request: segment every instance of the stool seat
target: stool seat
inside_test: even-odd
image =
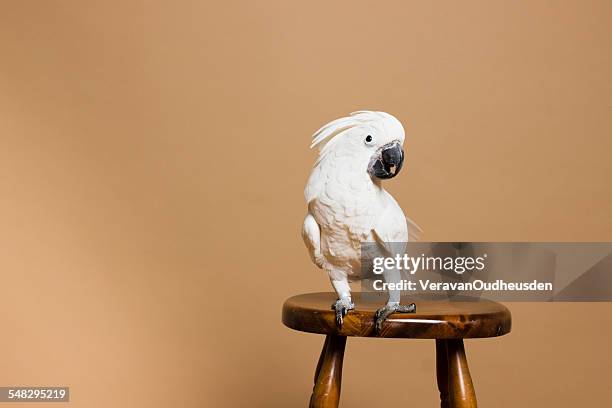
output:
[[[383,293],[353,293],[352,295],[356,308],[348,312],[344,319],[342,330],[338,328],[335,321],[335,312],[330,308],[338,296],[330,291],[297,295],[285,300],[282,311],[282,320],[285,325],[298,331],[345,336],[433,339],[480,338],[501,336],[511,331],[511,313],[505,306],[499,303],[487,300],[463,297],[458,297],[454,301],[422,300],[418,298],[403,299],[401,303],[416,302],[416,313],[397,313],[390,316],[383,324],[381,332],[377,334],[374,329],[374,314],[377,309],[385,305],[387,298]]]

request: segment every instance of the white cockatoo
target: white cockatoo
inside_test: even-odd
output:
[[[404,214],[397,202],[382,186],[382,180],[391,178],[398,174],[403,164],[404,157],[403,146],[405,135],[402,125],[395,117],[385,112],[369,111],[359,111],[326,124],[314,134],[311,148],[319,146],[319,154],[306,186],[304,195],[309,209],[303,224],[302,235],[314,264],[327,272],[339,299],[331,306],[336,312],[336,322],[341,328],[345,314],[354,308],[349,281],[360,280],[361,268],[361,244],[365,242],[377,243],[383,253],[398,252],[397,244],[392,247],[389,243],[406,243],[409,239],[408,224],[417,228]],[[400,305],[400,290],[389,291],[388,303],[375,314],[377,332],[388,316],[395,312],[416,312],[416,304]],[[384,271],[385,282],[401,282],[400,272],[394,268]]]

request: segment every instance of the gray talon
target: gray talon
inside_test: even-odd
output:
[[[381,331],[383,322],[391,315],[394,313],[416,313],[416,303],[412,303],[408,305],[392,304],[390,305],[388,304],[381,308],[376,311],[375,316],[375,330],[378,335]]]
[[[347,314],[349,310],[353,310],[355,307],[354,303],[349,299],[339,299],[333,304],[332,304],[331,308],[336,311],[336,322],[337,326],[341,329],[343,324],[343,318]]]
[[[398,305],[398,310],[397,308],[396,312],[401,313],[416,313],[416,304],[414,303],[412,303],[408,305]]]

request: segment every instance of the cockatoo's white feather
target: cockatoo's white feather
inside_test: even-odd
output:
[[[310,147],[312,148],[319,145],[324,146],[323,142],[341,132],[350,128],[351,127],[356,125],[355,120],[350,117],[345,118],[341,118],[333,121],[327,124],[322,127],[313,135],[313,139]]]
[[[370,123],[374,125],[381,124],[383,120],[387,119],[391,122],[397,122],[395,126],[400,125],[402,136],[402,143],[403,141],[403,128],[397,119],[385,112],[367,111],[358,111],[350,113],[350,116],[337,119],[330,122],[323,126],[314,133],[312,142],[310,147],[313,148],[319,145],[321,149],[325,147],[326,143],[324,142],[345,131],[353,127],[363,124]]]

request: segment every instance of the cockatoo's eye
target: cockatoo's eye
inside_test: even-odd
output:
[[[365,139],[365,144],[369,146],[370,146],[375,144],[374,139],[372,135],[367,135]]]

